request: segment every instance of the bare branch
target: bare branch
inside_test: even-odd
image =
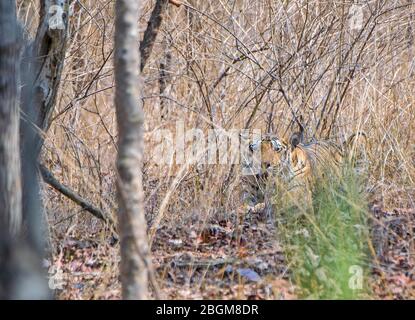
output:
[[[170,1],[168,0],[157,0],[154,7],[142,40],[140,43],[141,67],[141,71],[143,70],[150,55],[162,21],[163,17],[162,17],[167,8]]]
[[[114,221],[110,215],[105,213],[100,209],[96,207],[83,198],[68,187],[59,182],[47,168],[43,165],[39,163],[39,170],[41,174],[44,181],[65,196],[80,206],[85,210],[89,212],[97,218],[104,221],[108,223],[112,226],[116,226],[115,225]]]

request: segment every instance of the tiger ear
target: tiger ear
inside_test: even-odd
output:
[[[290,144],[292,148],[299,146],[297,145],[303,142],[303,137],[302,133],[298,132],[296,132],[292,134],[290,138]]]

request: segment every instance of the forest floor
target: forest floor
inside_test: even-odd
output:
[[[290,280],[290,271],[285,262],[283,251],[277,240],[275,226],[258,214],[248,214],[243,222],[238,223],[236,217],[227,220],[213,219],[203,226],[193,224],[170,227],[164,226],[158,229],[152,248],[153,264],[159,288],[157,290],[160,297],[170,299],[297,299],[299,291]],[[119,250],[118,244],[107,240],[102,231],[92,234],[67,238],[59,249],[53,264],[63,277],[56,293],[58,299],[117,299],[121,297],[120,283],[118,278]],[[368,280],[372,289],[372,297],[376,299],[415,299],[415,270],[414,257],[409,254],[413,252],[413,233],[415,229],[415,212],[408,210],[384,210],[378,205],[373,205],[371,211],[378,224],[374,228],[374,235],[382,237],[382,242],[376,245],[377,256],[373,260],[372,270]],[[57,274],[55,268],[51,278]]]

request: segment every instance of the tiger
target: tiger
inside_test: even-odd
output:
[[[313,140],[308,143],[304,143],[303,132],[299,131],[292,134],[288,139],[284,137],[280,138],[276,134],[268,133],[249,145],[249,156],[261,164],[250,174],[249,169],[254,161],[249,162],[244,165],[245,173],[248,168],[248,174],[243,175],[243,190],[242,200],[247,211],[258,212],[265,210],[268,216],[272,211],[272,205],[270,201],[277,191],[287,197],[295,198],[299,201],[304,201],[304,205],[310,203],[313,189],[316,184],[327,175],[340,176],[342,165],[350,161],[359,171],[364,171],[363,166],[366,142],[366,135],[363,131],[352,134],[341,146],[330,140]]]
[[[243,159],[242,189],[242,200],[246,209],[253,211],[260,211],[262,206],[264,206],[268,199],[266,199],[272,186],[272,179],[275,175],[275,164],[286,161],[286,153],[282,152],[286,147],[285,141],[280,141],[276,135],[270,134],[266,134],[259,139],[249,144],[249,149],[247,153],[248,157]],[[256,166],[253,165],[256,161]]]

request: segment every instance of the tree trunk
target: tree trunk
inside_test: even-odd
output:
[[[68,30],[68,14],[69,0],[40,0],[40,20],[38,29],[34,40],[27,39],[22,61],[22,94],[21,109],[23,110],[22,133],[22,151],[29,149],[35,153],[34,157],[38,158],[44,139],[39,133],[39,127],[45,134],[50,126],[50,117],[53,113],[63,68],[66,49]]]
[[[20,106],[22,111],[20,124],[21,142],[21,157],[23,188],[23,200],[22,207],[25,232],[20,238],[16,252],[16,268],[17,280],[14,297],[18,299],[44,299],[50,298],[50,292],[46,284],[46,276],[42,267],[42,259],[44,258],[47,235],[46,221],[40,197],[39,176],[37,170],[37,163],[43,142],[44,136],[40,132],[46,133],[50,125],[50,117],[53,112],[63,67],[66,48],[68,24],[68,8],[69,0],[40,0],[39,26],[34,39],[25,39],[25,46],[21,62],[21,84],[22,88]]]
[[[136,45],[139,41],[138,28],[138,22],[140,14],[140,1],[122,0],[116,0],[115,40],[115,101],[119,134],[117,167],[119,176],[117,181],[119,209],[119,225],[121,252],[121,271],[122,293],[124,299],[148,299],[148,291],[149,249],[147,240],[146,223],[144,212],[144,199],[141,168],[143,155],[143,128],[144,116],[142,108],[141,92],[142,86],[140,75],[140,55]]]
[[[0,117],[0,298],[11,298],[14,271],[13,265],[13,254],[15,241],[20,229],[22,213],[21,204],[21,176],[19,146],[19,63],[21,40],[21,31],[17,22],[15,0],[1,0],[0,5]]]

